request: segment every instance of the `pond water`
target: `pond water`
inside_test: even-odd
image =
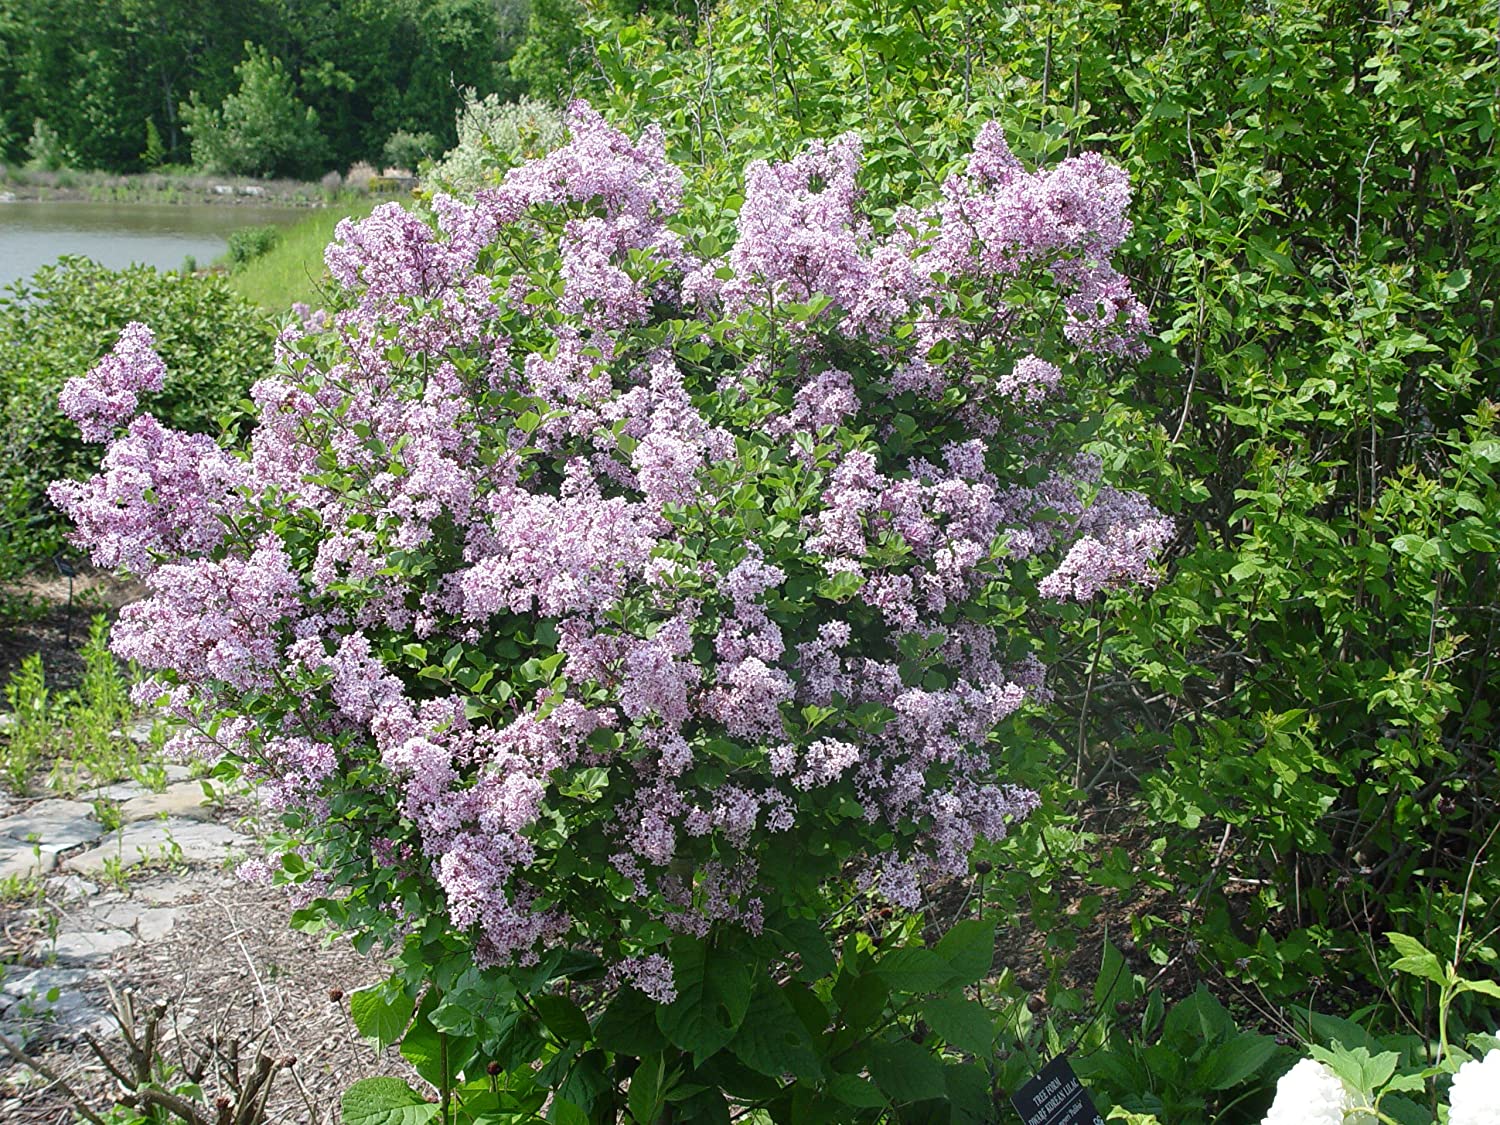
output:
[[[179,269],[189,255],[202,267],[226,252],[228,234],[242,227],[295,222],[306,213],[294,208],[236,205],[11,201],[0,203],[0,288],[27,277],[38,268],[65,254],[84,255],[115,269],[139,262],[165,269]]]

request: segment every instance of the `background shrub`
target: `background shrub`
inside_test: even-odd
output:
[[[227,256],[232,268],[237,268],[269,252],[277,245],[280,233],[276,226],[267,225],[255,227],[242,228],[231,233],[227,240]]]
[[[57,411],[57,397],[65,381],[88,369],[113,347],[119,331],[132,320],[150,323],[170,370],[164,390],[147,398],[146,407],[164,423],[218,432],[220,416],[231,412],[271,359],[272,330],[261,312],[231,292],[223,278],[164,272],[140,265],[116,272],[76,256],[44,268],[0,296],[0,398],[8,405],[0,422],[0,573],[9,577],[63,549],[64,522],[44,497],[46,485],[55,478],[84,476],[98,469],[100,449],[80,443],[77,428]]]
[[[542,155],[560,143],[565,135],[563,114],[553,106],[525,97],[509,103],[492,94],[482,97],[467,89],[456,121],[457,143],[426,171],[423,183],[429,188],[468,195],[480,188],[498,183],[504,172],[522,161]]]
[[[436,155],[439,150],[439,142],[432,133],[415,134],[404,130],[398,130],[387,139],[382,151],[382,155],[387,166],[410,171],[416,170],[422,162]]]
[[[506,94],[518,92],[507,66],[513,48],[526,31],[527,5],[509,0],[399,0],[287,4],[258,0],[212,5],[190,0],[6,0],[0,7],[0,160],[18,159],[34,118],[45,120],[81,167],[135,172],[151,163],[142,152],[143,121],[152,121],[160,136],[166,164],[186,165],[191,141],[179,108],[185,101],[215,112],[243,83],[236,69],[253,56],[249,43],[283,61],[295,98],[315,111],[326,143],[311,174],[379,158],[386,139],[399,130],[437,135],[440,147],[453,143],[452,125],[461,86]]]

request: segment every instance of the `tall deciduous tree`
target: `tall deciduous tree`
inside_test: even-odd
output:
[[[180,108],[186,130],[191,137],[194,163],[209,170],[252,175],[297,175],[316,168],[321,141],[316,112],[300,100],[282,63],[263,49],[247,44],[247,59],[235,69],[241,86],[216,109],[194,98]]]

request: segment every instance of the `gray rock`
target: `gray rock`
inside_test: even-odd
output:
[[[108,961],[115,953],[140,941],[156,941],[172,932],[178,912],[175,908],[131,901],[124,901],[94,908],[68,919],[53,940],[52,952],[60,964],[95,965]]]
[[[127,902],[109,906],[97,912],[95,916],[101,925],[115,928],[134,933],[144,940],[155,940],[171,932],[174,926],[178,911],[171,907],[150,905],[143,903]]]
[[[24,1039],[36,1038],[45,1030],[60,1030],[80,1036],[87,1032],[100,1033],[112,1023],[104,1004],[84,987],[94,976],[83,969],[48,968],[14,971],[4,979],[0,999],[0,1016],[7,1032]]]
[[[162,793],[148,793],[126,800],[119,809],[123,822],[129,823],[165,815],[171,817],[186,817],[203,820],[212,819],[215,810],[204,802],[208,801],[201,784],[195,781],[183,781],[170,784]]]
[[[243,847],[247,842],[245,837],[222,825],[176,818],[165,820],[140,821],[127,825],[102,841],[99,846],[67,859],[64,864],[72,872],[85,875],[103,873],[106,860],[117,860],[126,869],[148,862],[181,860],[190,863],[222,864],[234,849]]]
[[[0,993],[12,999],[44,997],[50,990],[56,988],[60,994],[78,987],[89,975],[83,970],[71,969],[41,968],[34,969],[8,970],[0,983]]]
[[[137,937],[127,930],[110,928],[106,929],[63,929],[56,936],[50,949],[59,963],[65,965],[96,965],[106,963],[115,953],[136,943]]]
[[[209,887],[201,879],[196,881],[190,879],[167,876],[131,882],[131,896],[150,904],[163,905],[179,903],[202,894]]]
[[[98,885],[75,875],[63,874],[48,880],[47,891],[56,901],[65,902],[96,896],[98,892]]]
[[[118,802],[125,801],[151,793],[150,787],[134,780],[115,783],[92,790],[86,795],[92,800],[102,799]]]
[[[15,840],[40,842],[58,852],[96,841],[104,832],[103,826],[93,818],[91,805],[82,802],[56,799],[38,801],[24,811],[0,819],[0,835]]]
[[[23,879],[42,876],[55,868],[57,857],[57,849],[38,846],[0,838],[0,879]]]

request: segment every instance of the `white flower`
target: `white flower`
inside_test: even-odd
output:
[[[1278,1081],[1276,1096],[1262,1125],[1357,1125],[1371,1119],[1363,1114],[1346,1119],[1346,1112],[1361,1101],[1329,1067],[1313,1059],[1302,1059]]]
[[[1492,1049],[1480,1060],[1471,1060],[1460,1066],[1453,1079],[1449,1097],[1449,1125],[1500,1125],[1500,1049]]]

